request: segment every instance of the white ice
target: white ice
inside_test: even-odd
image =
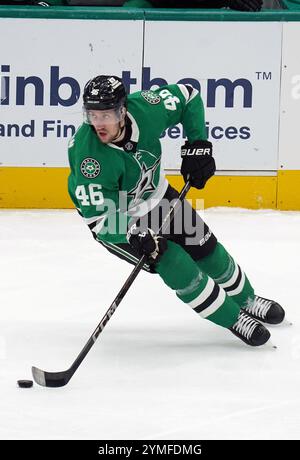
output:
[[[133,267],[111,255],[93,240],[88,229],[74,211],[0,211],[0,386],[0,439],[173,439],[299,439],[300,429],[300,304],[299,300],[300,272],[300,212],[256,211],[215,208],[205,212],[205,218],[215,233],[244,269],[260,295],[277,300],[286,308],[288,318],[294,324],[270,327],[272,338],[278,349],[248,347],[228,331],[200,318],[177,298],[162,282],[158,276],[141,273],[78,370],[66,387],[50,389],[35,385],[30,389],[21,389],[16,386],[17,379],[30,379],[32,364],[49,371],[65,370],[70,366],[109,306]]]

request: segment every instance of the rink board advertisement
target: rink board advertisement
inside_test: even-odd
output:
[[[145,39],[143,44],[143,21],[129,21],[1,19],[1,31],[6,40],[0,42],[1,68],[1,94],[0,129],[1,143],[0,166],[67,167],[67,141],[82,121],[82,90],[85,82],[95,74],[106,73],[121,75],[130,92],[176,82],[190,83],[200,90],[206,109],[206,121],[209,138],[213,143],[218,170],[249,171],[275,171],[277,167],[281,40],[281,23],[258,23],[170,22],[154,21],[146,22]],[[163,164],[169,170],[180,169],[179,149],[185,138],[180,125],[167,130],[162,139],[164,149]],[[15,39],[17,34],[22,37],[21,41]],[[120,29],[126,40],[121,40]],[[160,45],[164,36],[164,47]]]
[[[154,83],[175,82],[191,83],[200,90],[206,109],[206,123],[208,135],[214,146],[214,152],[219,170],[277,170],[279,100],[280,92],[281,23],[197,22],[169,22],[151,21],[146,23],[145,46],[145,67],[151,67],[151,77]],[[168,132],[163,140],[165,148],[164,161],[167,168],[180,167],[179,147],[182,143],[182,129],[178,127]],[[161,47],[161,36],[164,36],[164,46]]]
[[[300,196],[299,192],[300,176],[300,138],[299,131],[300,109],[300,77],[299,54],[300,32],[300,22],[290,22],[283,24],[282,68],[280,126],[279,147],[278,178],[277,205],[280,209],[300,209]]]
[[[300,77],[299,54],[300,32],[300,22],[292,23],[283,24],[283,28],[284,32],[283,36],[282,59],[282,76],[280,132],[279,155],[279,168],[286,170],[300,170],[300,157],[299,153],[300,149],[299,123],[300,117]]]
[[[0,41],[0,207],[72,208],[66,187],[68,172],[67,146],[68,140],[82,121],[82,93],[84,85],[93,75],[110,73],[121,76],[129,91],[154,88],[169,83],[189,83],[200,90],[205,105],[207,134],[213,143],[218,172],[201,193],[206,206],[240,206],[254,208],[300,209],[300,159],[299,152],[300,78],[298,46],[300,38],[300,22],[260,22],[148,20],[141,17],[121,19],[68,19],[62,19],[1,18],[1,36],[6,38]],[[167,130],[162,136],[164,166],[171,184],[178,189],[183,185],[179,174],[180,161],[179,149],[185,139],[183,128],[179,125]],[[199,190],[190,194],[199,197]]]
[[[109,73],[119,75],[126,69],[136,75],[140,75],[143,40],[143,21],[51,20],[7,19],[1,18],[1,35],[6,39],[0,41],[0,79],[1,85],[0,130],[1,145],[0,158],[0,166],[66,167],[68,163],[67,158],[67,146],[68,140],[82,121],[82,90],[86,82],[95,75]],[[120,31],[127,38],[122,41]],[[16,40],[17,35],[23,40]]]

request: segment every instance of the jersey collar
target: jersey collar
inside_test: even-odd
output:
[[[135,119],[134,118],[130,112],[127,112],[126,116],[127,118],[126,123],[128,126],[126,127],[127,133],[125,133],[125,138],[121,142],[115,143],[109,143],[108,145],[111,147],[126,151],[127,152],[131,153],[135,153],[136,151],[139,138],[139,129]]]

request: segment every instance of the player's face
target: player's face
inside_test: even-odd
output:
[[[89,122],[94,128],[101,142],[106,144],[112,142],[117,136],[120,130],[120,123],[122,119],[120,114],[114,110],[88,110],[88,118]]]

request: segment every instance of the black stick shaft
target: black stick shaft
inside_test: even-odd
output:
[[[91,336],[82,350],[70,368],[71,374],[72,376],[94,344],[98,337],[124,297],[128,291],[133,282],[141,270],[147,258],[146,256],[142,256],[120,290],[116,297],[103,317]],[[158,233],[162,232],[171,221],[172,221],[177,210],[178,204],[183,201],[191,186],[188,181],[183,188],[176,202],[165,217],[159,229]]]

